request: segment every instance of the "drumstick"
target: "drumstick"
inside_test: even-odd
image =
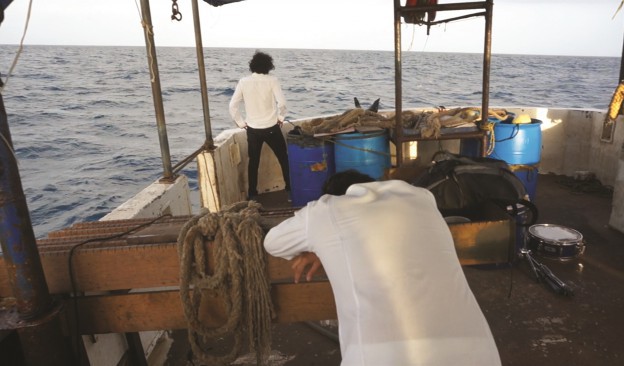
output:
[[[529,261],[535,272],[536,269],[540,279],[544,280],[549,287],[554,291],[559,294],[569,296],[573,296],[574,292],[572,288],[568,285],[562,281],[556,276],[552,272],[547,266],[539,262],[529,255]]]
[[[536,282],[540,282],[540,278],[541,278],[540,274],[538,271],[538,270],[533,262],[533,259],[530,251],[527,251],[524,253],[528,260],[531,268],[536,278]]]
[[[555,276],[550,269],[546,266],[538,262],[538,265],[547,280],[554,282],[554,285],[558,287],[560,291],[557,292],[567,296],[573,296],[574,294],[572,288]]]

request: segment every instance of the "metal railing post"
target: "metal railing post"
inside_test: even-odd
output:
[[[204,59],[199,13],[198,2],[197,0],[192,0],[193,15],[195,35],[196,50],[201,92],[206,140],[206,146],[209,148],[214,148],[214,143],[212,135],[208,94],[206,80],[206,73]]]
[[[149,0],[141,0],[141,10],[147,53],[148,65],[150,73],[152,92],[154,104],[157,123],[163,169],[163,181],[172,181],[174,177],[173,173],[166,127],[164,111],[156,51],[154,40]]]
[[[396,158],[396,166],[400,168],[403,158],[403,140],[402,105],[402,72],[401,49],[401,6],[399,0],[394,0],[394,52],[395,74],[395,136]]]
[[[483,74],[482,97],[482,102],[481,125],[488,123],[489,111],[489,99],[490,77],[491,55],[492,29],[493,5],[493,0],[487,0],[486,3],[485,28],[484,50],[483,61]]]

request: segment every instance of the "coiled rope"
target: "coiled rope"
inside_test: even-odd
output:
[[[270,286],[267,274],[266,256],[263,247],[264,231],[258,223],[260,205],[252,201],[235,204],[216,213],[204,212],[188,221],[181,230],[178,239],[178,251],[181,269],[180,282],[180,294],[188,324],[188,333],[191,349],[200,362],[211,365],[230,364],[240,355],[246,330],[250,351],[256,353],[258,365],[266,364],[270,355],[271,337],[271,320],[275,314],[270,297]],[[200,322],[200,306],[202,298],[219,298],[223,303],[227,317],[225,324],[215,328],[208,327]],[[234,343],[229,353],[222,355],[208,354],[205,344],[228,335],[234,335]],[[208,269],[208,244],[212,247],[214,271],[211,275]]]

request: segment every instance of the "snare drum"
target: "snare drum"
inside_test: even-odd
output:
[[[582,254],[585,249],[585,244],[581,233],[573,229],[559,225],[547,224],[537,224],[529,227],[529,249],[540,256],[562,260],[567,260],[575,258]]]

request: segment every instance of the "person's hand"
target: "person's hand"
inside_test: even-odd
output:
[[[319,258],[312,252],[305,252],[293,258],[291,267],[293,271],[294,277],[294,282],[298,283],[301,276],[308,266],[309,268],[306,274],[306,281],[311,281],[312,277],[318,270],[322,265]]]
[[[277,123],[280,128],[283,126],[283,121],[279,121],[278,119]]]
[[[247,129],[248,127],[247,123],[245,123],[243,127],[240,128],[244,129]]]

